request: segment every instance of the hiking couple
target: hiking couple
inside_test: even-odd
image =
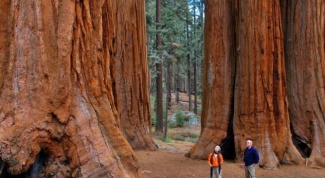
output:
[[[253,144],[251,140],[247,140],[246,143],[246,148],[244,152],[244,156],[243,159],[245,166],[245,178],[255,178],[255,166],[259,161],[259,156],[258,151],[251,145]],[[208,162],[211,168],[211,178],[222,178],[222,172],[221,165],[223,162],[223,157],[221,153],[221,149],[219,145],[215,146],[214,152],[210,154],[208,158]]]

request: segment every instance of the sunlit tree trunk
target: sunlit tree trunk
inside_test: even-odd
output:
[[[269,168],[276,168],[280,162],[284,163],[289,162],[302,163],[302,158],[291,139],[290,126],[286,93],[286,79],[284,61],[284,52],[279,0],[267,1],[238,1],[234,5],[229,1],[206,1],[205,48],[203,87],[203,95],[202,130],[199,140],[187,155],[197,158],[206,158],[209,152],[213,151],[213,147],[217,144],[221,145],[228,158],[235,157],[241,162],[247,139],[252,139],[260,154],[260,165]],[[236,34],[232,31],[235,23]],[[234,12],[236,20],[231,19]],[[236,49],[231,48],[236,45]]]
[[[116,76],[116,80],[119,111],[121,119],[121,128],[126,138],[134,149],[147,149],[154,150],[157,148],[156,144],[152,141],[151,130],[150,105],[149,93],[148,70],[145,30],[145,4],[144,0],[133,0],[131,1],[115,1],[116,5],[117,27],[117,38],[115,39],[117,44],[117,51],[115,59]]]
[[[116,26],[112,3],[110,0],[91,1],[59,1],[55,0],[29,1],[21,1],[1,0],[0,5],[0,65],[1,70],[0,77],[0,157],[8,165],[8,174],[15,175],[25,172],[40,159],[44,164],[41,169],[43,173],[41,177],[142,177],[134,154],[129,144],[119,129],[120,120],[116,107],[116,89],[113,84],[115,78],[113,56],[115,52],[114,43],[114,30]]]
[[[286,79],[284,62],[284,53],[280,6],[278,0],[262,1],[238,1],[236,12],[236,35],[238,55],[237,54],[234,108],[234,123],[235,149],[237,158],[241,159],[245,148],[247,139],[253,140],[255,146],[258,150],[260,155],[260,165],[269,168],[274,168],[278,166],[280,162],[289,162],[302,163],[302,158],[297,150],[294,146],[291,138],[289,117],[288,112],[288,103],[286,97]]]
[[[288,85],[289,113],[295,138],[297,145],[305,157],[309,157],[310,165],[325,167],[325,88],[324,84],[325,80],[325,20],[325,0],[312,0],[308,1],[300,0],[296,1],[286,1],[288,7],[283,7],[286,11],[286,25],[285,48]]]
[[[220,144],[227,136],[227,131],[231,113],[233,110],[231,109],[232,104],[235,62],[234,57],[235,56],[234,51],[235,42],[234,35],[234,19],[232,13],[232,2],[224,0],[222,1],[206,1],[205,36],[205,55],[203,73],[203,84],[202,91],[203,89],[202,103],[201,134],[198,141],[187,155],[193,158],[206,158],[210,152],[212,152],[216,144]]]

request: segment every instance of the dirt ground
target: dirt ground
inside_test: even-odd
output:
[[[135,151],[136,154],[141,167],[141,171],[149,178],[209,178],[210,172],[209,174],[210,169],[206,160],[195,160],[187,158],[183,155],[192,147],[194,143],[181,141],[172,141],[172,143],[167,143],[160,140],[155,140],[159,147],[159,151]],[[307,168],[303,166],[291,165],[283,165],[277,170],[267,170],[260,168],[256,167],[256,177],[259,178],[325,178],[325,169]],[[222,166],[223,178],[239,178],[244,177],[244,169],[240,167],[240,163],[234,163],[226,160]]]
[[[195,144],[188,141],[180,141],[174,140],[170,143],[155,139],[155,141],[159,148],[159,151],[134,151],[140,164],[140,170],[149,178],[210,178],[210,169],[207,160],[194,160],[184,156],[191,148]],[[257,167],[256,170],[256,177],[259,178],[325,178],[325,169],[306,168],[305,166],[289,165],[283,165],[277,170],[268,170]],[[222,166],[223,178],[245,178],[245,172],[243,168],[241,168],[240,163],[235,163],[231,161],[225,161]],[[185,93],[180,93],[180,106],[175,103],[175,94],[172,94],[172,105],[168,113],[171,114],[175,113],[180,109],[185,110],[189,109],[187,104],[188,98]],[[169,129],[168,134],[170,138],[180,133],[195,133],[199,134],[200,130],[200,127],[188,127],[184,128],[179,128]]]

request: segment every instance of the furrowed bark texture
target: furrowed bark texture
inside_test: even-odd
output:
[[[299,0],[295,1],[287,1],[286,13],[286,38],[285,36],[287,74],[288,88],[289,111],[293,132],[298,137],[306,144],[304,152],[308,158],[310,153],[309,161],[309,165],[316,166],[325,166],[325,88],[324,84],[325,78],[325,4],[325,0],[312,0],[310,1]]]
[[[260,165],[269,168],[274,168],[278,166],[280,162],[287,162],[302,163],[302,158],[297,150],[294,146],[291,138],[290,127],[288,112],[288,104],[286,98],[286,79],[284,61],[283,37],[282,32],[279,0],[261,1],[249,0],[251,1],[237,1],[236,20],[236,35],[238,51],[237,60],[234,105],[234,123],[235,147],[237,159],[241,159],[245,148],[247,139],[253,140],[255,146],[258,150],[260,155]]]
[[[61,1],[53,0],[29,1],[1,0],[0,6],[0,70],[0,157],[7,164],[9,173],[16,175],[27,171],[42,150],[46,156],[43,171],[45,177],[142,177],[139,171],[139,166],[134,156],[132,149],[119,129],[119,115],[116,108],[115,89],[112,83],[114,79],[114,63],[113,54],[115,50],[113,44],[115,24],[112,2],[108,0],[90,1]]]
[[[203,74],[203,88],[202,109],[201,132],[200,138],[193,148],[190,151],[187,156],[194,158],[205,158],[213,151],[216,144],[220,144],[227,136],[227,131],[231,116],[232,110],[233,87],[234,81],[235,57],[234,48],[235,44],[234,33],[234,20],[232,13],[232,5],[231,1],[221,0],[223,1],[206,1],[205,37],[205,54]]]
[[[151,135],[150,101],[149,96],[149,78],[146,48],[145,13],[145,4],[144,0],[133,0],[131,1],[115,1],[116,5],[117,29],[117,53],[115,58],[116,70],[116,80],[119,111],[121,119],[121,128],[125,136],[131,145],[133,149],[148,149],[153,150],[157,149],[157,145],[154,142]]]

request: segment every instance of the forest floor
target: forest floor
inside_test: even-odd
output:
[[[196,160],[188,158],[184,156],[190,149],[195,143],[184,141],[176,141],[174,140],[170,143],[164,142],[160,140],[154,139],[159,148],[157,151],[135,151],[137,157],[140,164],[140,170],[149,178],[209,178],[210,174],[210,170],[208,164],[206,160]],[[306,168],[305,166],[291,165],[282,165],[276,170],[268,170],[257,167],[256,170],[256,177],[259,178],[325,178],[325,169]],[[222,166],[223,178],[236,178],[245,177],[244,169],[241,167],[240,163],[235,163],[231,161],[225,161]]]
[[[199,136],[200,130],[200,126],[186,126],[179,128],[168,128],[168,137],[171,139],[167,142],[165,142],[155,136],[153,137],[155,142],[159,147],[158,151],[137,150],[135,153],[139,162],[141,171],[149,178],[210,178],[210,169],[207,160],[196,160],[185,157],[185,154],[193,147],[194,143]],[[262,168],[256,167],[256,177],[259,178],[325,178],[325,168],[319,169],[295,165],[282,165],[276,170],[267,170]],[[224,164],[222,166],[223,178],[241,178],[245,177],[245,170],[241,167],[241,163],[237,163],[225,160]],[[188,96],[184,93],[180,93],[180,103],[178,106],[175,102],[175,96],[172,94],[172,102],[168,112],[170,117],[171,115],[179,110],[188,110]],[[179,141],[181,137],[183,141]]]

